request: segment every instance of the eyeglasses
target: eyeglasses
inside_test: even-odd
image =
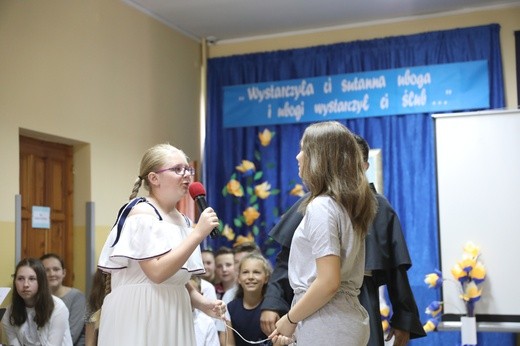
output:
[[[189,176],[193,176],[195,175],[195,171],[194,167],[186,166],[182,165],[178,165],[173,167],[163,169],[155,172],[156,173],[161,173],[167,171],[171,171],[181,176],[183,176],[187,174]]]

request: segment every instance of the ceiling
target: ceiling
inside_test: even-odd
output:
[[[358,25],[369,22],[393,21],[409,17],[433,15],[456,11],[463,12],[500,6],[520,5],[520,0],[121,0],[125,3],[134,7],[192,38],[199,40],[206,38],[208,42],[215,43],[228,40],[241,40],[261,36],[277,35],[335,27]]]

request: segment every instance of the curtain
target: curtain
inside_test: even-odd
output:
[[[234,85],[426,65],[482,60],[488,60],[490,81],[490,108],[504,108],[504,94],[499,36],[500,28],[497,24],[483,26],[343,43],[305,48],[210,59],[208,63],[208,113],[203,171],[209,204],[215,208],[223,224],[227,225],[224,237],[209,241],[207,245],[215,250],[222,245],[231,246],[239,239],[255,239],[269,259],[274,260],[278,246],[269,240],[267,234],[283,212],[296,201],[300,181],[295,157],[299,150],[299,141],[308,123],[268,126],[267,130],[274,135],[268,145],[263,146],[259,136],[267,127],[223,128],[223,87]],[[440,267],[439,258],[433,119],[430,114],[411,114],[346,120],[342,121],[349,129],[365,138],[372,148],[382,148],[384,193],[400,217],[413,263],[409,276],[419,310],[423,311],[432,300],[440,300],[439,292],[427,288],[423,281],[424,275]],[[426,338],[411,341],[415,345],[460,344],[460,335],[456,332],[430,333]],[[479,336],[479,344],[494,343],[514,344],[514,336],[510,334],[488,334]],[[269,184],[271,194],[264,199],[255,194],[255,187],[263,183]],[[246,213],[247,219],[243,213],[250,206],[259,213]],[[421,320],[426,323],[427,315],[421,314]]]

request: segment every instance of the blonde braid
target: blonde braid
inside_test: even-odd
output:
[[[109,273],[103,273],[104,280],[104,284],[105,296],[109,294],[111,291],[111,274]]]
[[[140,175],[136,180],[133,187],[131,195],[129,196],[129,200],[130,200],[136,197],[142,184],[142,181],[143,179]]]

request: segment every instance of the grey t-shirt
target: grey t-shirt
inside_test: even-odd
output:
[[[71,333],[72,338],[74,346],[85,346],[85,330],[84,326],[85,324],[86,302],[85,295],[79,290],[75,288],[71,288],[71,290],[64,296],[60,299],[65,303],[69,311],[69,322]]]
[[[304,217],[294,234],[292,241],[288,267],[290,285],[296,294],[305,292],[317,277],[316,259],[330,255],[340,256],[341,261],[341,285],[340,290],[347,292],[351,295],[358,295],[363,281],[365,256],[365,248],[364,239],[355,233],[349,216],[345,209],[328,196],[318,196],[310,202],[306,209]]]

